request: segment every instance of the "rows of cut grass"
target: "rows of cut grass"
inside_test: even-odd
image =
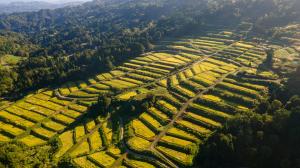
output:
[[[202,57],[198,54],[193,54],[182,52],[178,54],[181,56],[186,57],[189,59],[193,60],[201,58]]]
[[[137,69],[141,67],[142,66],[137,64],[131,63],[124,63],[123,66],[125,67],[134,68],[132,69]]]
[[[63,133],[59,136],[60,144],[61,142],[59,150],[59,151],[54,155],[58,158],[62,156],[72,147],[74,143],[73,138],[73,134],[72,130],[68,130],[70,131],[67,131]]]
[[[82,115],[80,112],[73,110],[65,108],[65,109],[62,110],[62,114],[74,119],[75,119]]]
[[[222,124],[219,122],[217,122],[213,120],[202,116],[195,113],[188,112],[187,114],[186,112],[185,118],[189,121],[195,123],[195,124],[205,126],[205,127],[213,129],[220,128],[222,127]]]
[[[221,69],[221,66],[219,69],[215,69],[211,70],[213,72],[224,75],[225,74],[229,73],[229,71],[224,69]]]
[[[139,85],[145,84],[144,83],[144,82],[130,78],[129,78],[123,77],[125,78],[119,78],[124,81],[125,81]]]
[[[94,86],[90,87],[88,87],[83,89],[83,91],[87,93],[92,95],[99,94],[104,94],[109,92],[109,90],[104,90],[98,89]]]
[[[63,106],[57,104],[52,102],[42,100],[31,97],[27,99],[24,100],[27,102],[32,104],[41,106],[47,108],[51,110],[58,111],[56,110],[62,109]]]
[[[162,146],[174,147],[174,149],[178,149],[182,151],[189,152],[184,150],[186,150],[191,146],[192,146],[196,145],[192,142],[187,140],[185,140],[175,137],[167,135],[165,136],[163,136],[160,141],[160,144],[162,144]]]
[[[253,98],[260,98],[260,96],[259,92],[258,92],[254,90],[250,89],[237,85],[225,82],[221,82],[223,83],[219,83],[218,86],[220,88],[234,92],[240,94]]]
[[[152,107],[148,109],[148,113],[157,120],[162,121],[160,122],[166,123],[169,119],[168,115],[167,115],[163,112],[154,107]]]
[[[144,113],[141,114],[139,118],[143,123],[145,125],[151,129],[151,130],[155,132],[159,132],[159,130],[160,130],[162,126],[160,122],[155,119],[150,115],[149,114],[144,112]]]
[[[168,87],[168,80],[167,79],[163,79],[159,81],[158,84],[163,87],[166,88]]]
[[[80,126],[75,127],[75,133],[74,131],[75,135],[74,138],[75,136],[75,141],[81,140],[79,139],[82,138],[85,134],[85,129],[83,125],[78,125]]]
[[[155,67],[161,69],[168,70],[172,70],[176,67],[172,66],[161,64],[158,62],[159,63],[154,63],[150,64],[150,66]]]
[[[89,85],[85,82],[83,81],[79,81],[77,82],[76,82],[80,90],[81,89],[82,89],[88,86]]]
[[[194,135],[187,132],[181,129],[174,127],[173,127],[169,129],[166,134],[171,136],[179,138],[185,140],[194,142],[198,143],[199,141],[198,137],[194,136]]]
[[[211,76],[208,76],[204,74],[200,74],[200,75],[195,76],[190,80],[194,81],[194,82],[206,87],[213,85],[215,80],[217,79]]]
[[[156,67],[150,65],[148,66],[143,67],[143,70],[149,71],[155,73],[161,74],[164,75],[170,73],[170,70],[168,70]]]
[[[11,138],[5,135],[0,132],[0,143],[3,142],[7,142],[11,140]]]
[[[144,82],[150,82],[154,81],[154,78],[150,77],[137,74],[133,73],[129,73],[131,74],[127,74],[128,78],[132,78],[132,79]]]
[[[192,160],[193,158],[192,156],[185,153],[181,152],[168,148],[161,146],[157,146],[156,149],[174,161],[175,161],[180,164],[183,165],[187,166],[191,166],[193,164]]]
[[[58,132],[63,130],[67,127],[64,125],[59,123],[52,120],[48,120],[50,121],[43,122],[42,125],[44,127],[55,132]]]
[[[63,114],[58,114],[54,116],[53,115],[52,119],[57,122],[61,124],[66,125],[66,126],[74,122],[75,120],[74,119]]]
[[[171,49],[177,50],[189,53],[200,53],[199,50],[191,48],[186,46],[178,45],[172,45],[168,47]]]
[[[84,140],[84,141],[80,143],[80,144],[76,149],[69,153],[71,157],[75,157],[79,155],[87,154],[90,150],[89,144],[87,140]]]
[[[164,100],[170,104],[177,108],[180,108],[181,107],[183,102],[175,97],[170,93],[166,94],[165,94],[160,98],[163,100]]]
[[[195,74],[198,74],[204,71],[202,67],[201,69],[199,64],[195,64],[191,67],[191,71]]]
[[[12,124],[20,127],[25,129],[33,126],[35,123],[31,121],[25,119],[21,117],[10,113],[5,111],[1,111],[0,114],[0,120],[8,122]]]
[[[193,61],[191,59],[178,55],[173,56],[178,59],[187,63]]]
[[[98,82],[94,79],[88,79],[89,86],[90,85],[92,85],[97,83]]]
[[[33,122],[37,122],[42,120],[46,118],[45,116],[38,113],[37,113],[24,109],[21,108],[16,106],[11,106],[5,109],[5,110],[10,113],[21,117],[25,119],[29,120]]]
[[[103,145],[110,145],[112,142],[113,133],[112,130],[112,124],[111,120],[106,121],[108,122],[103,123],[103,124],[100,130],[101,131],[103,143],[106,143]]]
[[[162,63],[172,66],[173,65],[178,65],[176,66],[185,64],[185,62],[179,59],[172,57],[167,59],[166,59],[162,61],[159,62]]]
[[[200,99],[196,100],[196,103],[203,106],[212,107],[217,110],[219,110],[227,113],[233,115],[242,111],[236,106],[239,106],[239,104],[233,103],[229,101],[224,100],[218,101],[213,100],[209,98],[205,95]],[[211,95],[210,95],[208,96],[213,96]]]
[[[201,137],[205,137],[210,135],[213,132],[207,128],[194,123],[190,122],[186,120],[178,120],[180,121],[176,121],[176,127],[180,128],[188,132],[192,133]]]
[[[25,130],[21,128],[11,124],[0,121],[0,133],[3,134],[4,134],[3,137],[4,137],[5,134],[8,137],[13,138],[25,132]],[[0,114],[2,113],[1,111]]]
[[[82,168],[97,168],[98,166],[94,164],[94,163],[89,160],[88,160],[86,156],[82,156],[84,157],[80,157],[73,159],[74,163],[78,166]]]
[[[169,113],[174,114],[177,112],[177,108],[173,105],[163,100],[159,100],[155,103],[157,103],[157,105],[165,109],[164,111],[168,111]]]
[[[79,89],[76,83],[71,82],[67,84],[68,87],[70,92],[74,92],[79,90]]]
[[[129,167],[132,168],[155,168],[155,166],[147,162],[143,161],[136,160],[130,159],[126,159],[125,161],[124,159],[124,164]]]
[[[72,101],[62,100],[56,97],[52,98],[48,101],[50,101],[54,103],[58,104],[62,106],[66,106],[70,104],[71,102]]]
[[[83,113],[87,111],[88,107],[82,105],[76,104],[71,104],[67,107],[70,109]]]
[[[88,122],[87,120],[85,124],[86,132],[90,132],[91,130],[95,128],[96,124],[97,123],[93,120],[88,120]]]
[[[31,147],[39,145],[46,144],[46,141],[37,137],[36,137],[32,135],[28,135],[30,136],[26,136],[18,140],[21,142],[30,147]]]
[[[59,92],[60,94],[65,96],[70,94],[70,91],[67,86],[61,86],[61,88],[59,88]]]
[[[198,83],[188,80],[184,81],[180,84],[184,87],[187,88],[193,92],[197,93],[198,92],[205,89],[206,88],[202,85]]]
[[[209,94],[203,95],[201,100],[198,100],[198,102],[202,102],[210,105],[211,106],[215,106],[220,108],[218,109],[228,109],[224,111],[229,111],[229,113],[231,113],[240,112],[245,110],[248,109],[248,108],[237,102],[229,101],[231,100],[224,99],[217,95],[212,92],[212,94]]]
[[[103,83],[111,87],[111,88],[120,89],[118,90],[123,89],[130,88],[138,86],[136,84],[120,80],[112,80],[110,81],[103,81]]]
[[[195,96],[196,94],[192,91],[182,86],[179,85],[171,87],[171,90],[175,92],[188,98],[191,98]]]
[[[195,103],[190,105],[190,111],[207,118],[217,121],[222,122],[228,119],[232,118],[233,117],[225,112],[213,109],[213,107],[209,107],[197,104],[196,105]]]
[[[132,97],[136,96],[138,94],[134,91],[128,91],[130,92],[126,92],[116,96],[117,98],[124,101],[128,100]]]
[[[132,121],[132,127],[134,131],[135,135],[146,138],[150,138],[155,136],[155,133],[145,125],[140,120],[136,119]]]
[[[82,98],[92,98],[98,96],[97,94],[91,94],[87,92],[84,90],[78,90],[80,91],[71,92],[73,93],[69,94],[69,97]]]
[[[127,143],[128,147],[132,150],[138,152],[143,152],[147,150],[150,146],[151,143],[149,143],[151,142],[139,137],[133,137],[131,138],[127,141]]]
[[[88,156],[88,160],[89,160],[95,164],[98,166],[96,167],[110,167],[115,161],[115,159],[109,155],[108,155],[104,152],[97,152]]]
[[[216,88],[214,89],[213,89],[212,93],[217,96],[223,99],[234,103],[239,105],[244,106],[248,108],[252,108],[256,102],[256,100],[245,96],[240,94],[234,93],[229,91]]]
[[[169,79],[169,82],[171,86],[175,86],[179,84],[179,82],[176,75],[172,75]]]
[[[265,86],[254,84],[249,83],[245,82],[238,81],[234,79],[226,78],[224,81],[228,83],[230,83],[236,85],[240,85],[240,86],[255,90],[256,91],[261,92],[259,91],[264,91],[268,88]]]
[[[143,61],[134,59],[129,61],[132,63],[137,64],[143,66],[143,65],[147,65],[150,63]]]
[[[162,75],[158,73],[151,72],[146,70],[137,70],[133,72],[140,75],[147,76],[153,78],[158,78],[162,77]]]
[[[48,95],[43,93],[39,93],[37,94],[36,94],[32,97],[36,97],[35,98],[47,101],[52,97]]]
[[[40,139],[44,139],[48,140],[56,134],[57,133],[53,131],[43,127],[38,127],[36,129],[35,127],[32,131],[32,134],[36,136],[42,138]]]
[[[91,150],[95,150],[100,149],[103,145],[103,144],[100,133],[98,132],[100,131],[98,131],[94,132],[89,138],[89,142],[91,147]]]
[[[92,86],[93,87],[99,90],[106,90],[111,88],[109,86],[102,83],[97,83]]]

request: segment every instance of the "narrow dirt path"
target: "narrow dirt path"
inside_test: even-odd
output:
[[[196,96],[190,99],[186,102],[183,105],[180,109],[175,115],[171,121],[165,126],[164,125],[164,130],[160,132],[158,136],[156,136],[156,137],[152,143],[150,147],[150,150],[154,149],[154,148],[157,144],[160,139],[164,136],[169,129],[173,127],[174,123],[181,117],[183,113],[185,113],[190,104],[192,103],[199,98],[212,89],[216,87],[215,86],[222,82],[228,75],[238,72],[239,71],[233,71],[229,73],[228,73],[225,75],[224,75],[219,79],[212,85],[208,87],[204,90],[196,94]]]
[[[28,135],[31,131],[32,130],[35,128],[39,128],[41,124],[50,119],[56,115],[57,115],[63,112],[63,110],[69,107],[70,105],[75,104],[76,101],[74,100],[72,101],[67,105],[64,106],[58,110],[55,111],[51,114],[40,121],[37,122],[32,126],[28,128],[27,127],[27,131],[17,136],[15,139],[18,139]],[[56,132],[56,134],[59,134],[59,132]]]
[[[121,134],[120,136],[121,144],[125,149],[125,153],[124,153],[116,160],[112,166],[109,167],[114,168],[121,166],[124,159],[127,159],[128,154],[138,156],[139,158],[143,158],[149,161],[159,161],[155,158],[150,156],[145,155],[135,152],[128,148],[128,147],[125,141],[124,136],[124,126],[122,118],[119,118],[120,124],[120,128]],[[170,167],[170,165],[168,166],[165,164],[161,162],[159,162],[164,168],[168,168]],[[171,166],[173,167],[178,168],[176,165]],[[170,164],[172,164],[171,162]]]
[[[119,94],[123,92],[137,90],[135,89],[141,88],[145,88],[157,83],[162,80],[166,79],[174,75],[184,71],[191,68],[193,66],[200,63],[205,61],[210,58],[222,51],[231,47],[236,43],[240,41],[236,41],[232,43],[224,48],[221,49],[211,54],[207,55],[204,56],[194,60],[188,63],[182,68],[169,73],[160,78],[155,79],[154,81],[137,86],[132,88],[124,89],[122,91],[115,93],[118,94]],[[60,93],[56,90],[55,94],[59,97],[60,97],[67,100],[68,99],[85,100],[97,100],[97,97],[93,98],[73,98],[65,96],[60,95]],[[127,74],[131,73],[132,72],[128,72]],[[134,71],[135,70],[131,71],[134,72]],[[90,86],[92,86],[91,84]]]
[[[186,111],[190,104],[192,103],[199,98],[200,98],[206,93],[212,89],[214,88],[220,83],[228,76],[232,74],[238,73],[240,70],[244,68],[244,66],[240,66],[239,68],[226,74],[221,77],[212,85],[208,87],[204,90],[196,94],[196,96],[190,99],[186,102],[184,103],[180,109],[175,115],[171,121],[165,126],[164,125],[164,129],[156,136],[154,140],[151,144],[149,148],[151,151],[158,155],[166,161],[172,163],[172,161],[170,160],[161,153],[154,148],[164,135],[165,136],[168,130],[173,127],[175,122],[178,121]],[[244,54],[250,50],[246,50],[246,51],[242,53],[239,57],[235,58],[236,59],[243,55]],[[235,63],[235,60],[231,60],[234,61]],[[174,162],[173,164],[175,165]]]

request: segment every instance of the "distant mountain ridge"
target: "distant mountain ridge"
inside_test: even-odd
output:
[[[19,12],[29,12],[38,11],[42,9],[53,9],[79,5],[85,2],[81,1],[79,1],[60,3],[53,3],[42,1],[36,1],[28,2],[20,1],[16,1],[6,4],[1,4],[0,2],[0,14],[7,14]]]

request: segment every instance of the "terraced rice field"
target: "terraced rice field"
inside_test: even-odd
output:
[[[266,95],[271,79],[263,79],[254,73],[250,77],[239,72],[254,72],[257,66],[265,59],[266,55],[263,49],[255,43],[240,41],[229,34],[222,32],[218,34],[210,34],[204,37],[184,39],[166,46],[166,50],[148,53],[129,61],[109,72],[97,75],[85,81],[73,82],[68,83],[54,90],[45,90],[27,97],[7,107],[0,110],[0,141],[5,142],[13,140],[19,140],[29,146],[36,146],[46,144],[52,137],[58,137],[61,146],[54,156],[58,159],[69,154],[73,160],[74,164],[84,168],[101,167],[181,167],[192,166],[193,160],[201,150],[201,144],[228,120],[238,113],[252,109],[259,99]],[[150,91],[158,87],[168,91],[150,107],[128,122],[119,119],[120,128],[113,128],[113,122],[109,116],[105,118],[99,116],[94,118],[85,118],[87,112],[92,103],[97,101],[99,96],[109,93],[124,101],[128,100],[144,91]]]

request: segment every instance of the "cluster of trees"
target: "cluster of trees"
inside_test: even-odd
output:
[[[0,57],[3,55],[7,54],[12,55],[24,57],[28,57],[30,52],[34,51],[37,47],[30,42],[26,37],[21,34],[12,32],[0,31]]]
[[[3,168],[29,167],[55,167],[56,164],[54,160],[53,155],[56,150],[57,145],[52,144],[54,145],[52,146],[48,145],[42,146],[38,148],[34,147],[29,147],[21,143],[15,142],[9,142],[11,143],[6,143],[0,144],[0,167]]]

